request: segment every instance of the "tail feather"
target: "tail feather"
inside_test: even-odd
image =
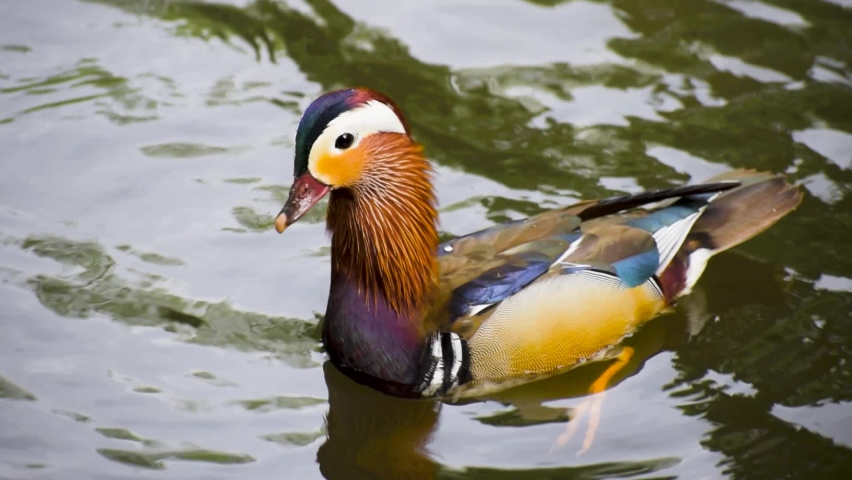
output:
[[[753,173],[741,171],[736,171],[732,174],[739,174],[741,178],[731,178],[743,182],[740,187],[722,193],[711,203],[694,225],[685,243],[687,247],[692,243],[702,248],[707,248],[716,253],[734,247],[766,230],[784,216],[798,206],[802,199],[802,192],[797,186],[787,183],[783,176],[774,176],[764,173]]]
[[[740,186],[721,193],[712,201],[695,223],[679,251],[666,270],[659,276],[667,298],[672,299],[689,293],[702,274],[708,261],[713,255],[736,246],[766,230],[799,205],[802,199],[802,193],[799,187],[789,184],[784,177],[768,173],[745,170],[735,170],[712,178],[707,182],[738,181]]]

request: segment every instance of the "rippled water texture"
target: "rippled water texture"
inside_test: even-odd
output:
[[[528,0],[344,1],[0,0],[0,479],[401,478],[494,479],[617,478],[852,478],[852,110],[852,4],[847,0]],[[437,168],[443,235],[455,235],[586,198],[682,184],[738,167],[785,172],[808,192],[802,207],[762,236],[714,259],[694,295],[628,340],[637,353],[603,400],[600,425],[592,447],[579,457],[584,432],[559,446],[585,390],[606,365],[590,365],[549,381],[467,405],[443,407],[388,398],[351,383],[325,362],[317,332],[328,290],[329,251],[320,209],[280,237],[270,227],[291,182],[294,133],[301,111],[321,92],[353,84],[382,90],[398,101]]]

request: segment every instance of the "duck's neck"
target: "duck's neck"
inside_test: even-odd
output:
[[[437,245],[435,198],[432,186],[430,165],[421,153],[421,147],[402,134],[381,139],[381,147],[372,149],[373,158],[364,176],[367,180],[359,185],[332,191],[328,214],[328,227],[332,237],[332,285],[322,338],[333,360],[340,365],[347,366],[384,380],[405,383],[415,379],[424,344],[423,316],[433,296],[437,283],[435,256]]]

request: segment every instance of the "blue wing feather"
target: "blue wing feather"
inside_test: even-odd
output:
[[[525,252],[513,256],[508,262],[486,271],[470,281],[456,288],[453,292],[449,305],[450,313],[455,317],[464,315],[470,306],[488,304],[501,301],[522,289],[544,273],[550,268],[552,260],[548,255],[532,252]]]
[[[657,248],[635,255],[626,258],[613,263],[612,265],[616,273],[626,286],[631,288],[640,285],[654,275],[659,265],[660,257]]]
[[[686,218],[697,212],[703,207],[707,205],[709,198],[703,198],[707,195],[703,195],[696,198],[685,198],[668,207],[653,212],[645,216],[629,220],[624,224],[642,229],[652,233]]]
[[[630,226],[643,229],[651,233],[653,233],[663,228],[687,217],[697,211],[697,209],[686,206],[673,205],[673,206],[651,213],[646,216],[630,220],[624,223]]]

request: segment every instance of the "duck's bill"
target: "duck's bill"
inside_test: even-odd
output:
[[[320,182],[307,172],[295,178],[287,201],[275,220],[275,228],[278,233],[282,233],[285,229],[294,223],[300,218],[328,193],[330,187]]]

